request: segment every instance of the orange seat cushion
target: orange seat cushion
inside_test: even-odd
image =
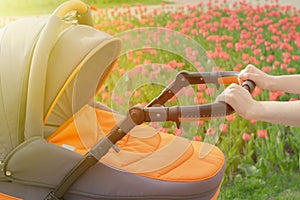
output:
[[[3,200],[20,200],[22,199],[14,197],[1,193],[0,194],[0,199]]]
[[[168,181],[178,181],[185,182],[205,180],[212,177],[218,173],[225,163],[224,156],[222,152],[216,147],[205,143],[188,140],[184,138],[160,132],[146,125],[141,125],[136,127],[120,141],[116,143],[120,149],[120,152],[115,152],[112,148],[100,161],[112,167],[138,174],[148,177]],[[60,146],[66,146],[73,147],[75,151],[81,154],[85,154],[97,141],[109,133],[109,132],[123,116],[110,112],[93,108],[89,106],[85,106],[48,138],[48,141]],[[207,152],[205,156],[200,156],[200,152]]]

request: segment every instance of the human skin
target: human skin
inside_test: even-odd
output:
[[[293,126],[300,126],[300,101],[281,102],[277,101],[258,101],[254,100],[247,90],[246,90],[238,84],[231,84],[217,99],[217,101],[224,101],[228,104],[240,115],[246,119],[254,119],[260,121],[264,121],[272,123],[288,125]],[[257,86],[263,89],[275,91],[280,91],[297,94],[300,94],[300,75],[292,75],[272,76],[265,73],[258,69],[252,65],[248,65],[239,75],[240,84],[247,80],[251,80],[256,83]]]

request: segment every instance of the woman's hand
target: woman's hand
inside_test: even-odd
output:
[[[257,86],[263,89],[270,89],[270,84],[272,81],[272,76],[269,75],[263,72],[257,68],[253,65],[249,64],[245,69],[241,71],[238,78],[241,85],[244,81],[248,80],[252,80],[256,85]]]
[[[256,118],[255,113],[259,106],[259,102],[255,101],[252,97],[248,91],[241,86],[237,84],[231,84],[230,86],[225,89],[223,93],[218,96],[216,101],[220,101],[225,102],[231,106],[235,111],[237,113],[241,116],[246,119],[254,119]]]
[[[255,101],[252,97],[249,92],[240,85],[236,84],[232,84],[227,88],[225,89],[223,93],[218,96],[217,101],[225,102],[231,106],[235,111],[237,113],[246,119],[254,119],[259,121],[263,121],[272,123],[281,124],[292,126],[300,126],[300,101],[283,102],[275,101]],[[300,74],[291,75],[271,76],[261,71],[252,65],[248,65],[239,75],[239,80],[241,84],[247,80],[251,80],[256,83],[257,86],[263,89],[278,91],[283,91],[291,93],[300,94],[300,90],[297,86],[300,81]]]

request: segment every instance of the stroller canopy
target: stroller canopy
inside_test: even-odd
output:
[[[86,25],[75,25],[66,22],[57,16],[53,15],[46,19],[36,18],[19,20],[11,23],[0,30],[0,127],[1,131],[0,138],[0,160],[3,160],[6,154],[19,144],[28,138],[35,136],[47,136],[57,127],[69,118],[83,106],[93,99],[95,93],[111,69],[120,52],[120,40]]]

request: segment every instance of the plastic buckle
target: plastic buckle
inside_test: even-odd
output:
[[[63,198],[59,198],[54,195],[54,192],[50,192],[44,200],[63,200]]]
[[[116,153],[119,153],[120,151],[120,147],[119,149],[118,145],[114,144],[112,147]]]

